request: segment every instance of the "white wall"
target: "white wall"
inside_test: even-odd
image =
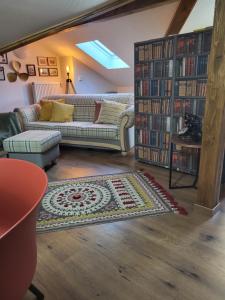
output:
[[[36,76],[30,76],[28,80],[25,83],[18,78],[16,82],[10,83],[7,78],[7,73],[12,71],[9,64],[7,65],[3,64],[0,66],[3,66],[5,70],[5,74],[6,80],[4,81],[0,81],[0,112],[5,112],[12,111],[16,107],[23,106],[32,103],[31,82],[59,82],[61,77],[39,77],[38,72],[37,60],[37,56],[56,57],[55,53],[49,50],[42,46],[40,42],[37,42],[25,47],[26,52],[24,50],[25,58],[21,59],[15,56],[13,52],[8,53],[8,59],[9,63],[13,60],[19,61],[22,65],[21,72],[26,72],[26,64],[35,64],[36,68]],[[57,66],[60,76],[60,69],[59,62],[58,60]]]
[[[117,88],[117,92],[120,93],[134,93],[134,86],[120,86]]]
[[[67,73],[66,68],[68,65],[70,73],[69,75],[71,80],[75,81],[73,80],[74,76],[73,58],[74,57],[68,56],[63,56],[59,57],[61,73],[61,85],[64,91],[66,92],[66,85]],[[71,93],[73,92],[69,90],[69,93]]]
[[[187,20],[183,26],[180,32],[181,33],[187,33],[197,29],[205,28],[206,27],[213,26],[214,13],[215,5],[215,0],[198,0],[195,5],[192,11]]]
[[[87,66],[118,87],[118,89],[127,90],[133,89],[134,79],[134,43],[146,40],[163,37],[179,4],[179,1],[169,1],[163,5],[159,5],[143,11],[116,18],[108,19],[90,23],[66,30],[56,35],[45,39],[44,41],[48,47],[54,49],[59,56],[67,55],[72,56]],[[98,39],[112,51],[124,60],[131,68],[126,69],[120,69],[108,70],[78,48],[75,44]]]
[[[8,65],[2,64],[5,70],[6,81],[0,81],[0,112],[6,112],[14,110],[14,108],[23,106],[34,103],[33,102],[31,87],[31,82],[61,82],[61,86],[65,91],[66,73],[66,66],[70,65],[70,76],[74,83],[77,93],[103,93],[111,91],[116,91],[117,87],[106,79],[71,56],[63,57],[56,56],[54,52],[50,50],[41,41],[32,44],[23,48],[18,52],[23,54],[24,58],[19,58],[12,52],[8,53]],[[18,61],[22,64],[21,72],[26,72],[26,64],[35,64],[36,68],[36,76],[31,76],[25,83],[18,78],[16,82],[10,83],[7,78],[7,73],[12,71],[10,68],[10,62],[14,60]],[[52,57],[57,57],[58,77],[40,77],[38,73],[37,56]]]
[[[82,63],[80,62],[76,59],[74,59],[74,71],[75,75],[74,80],[75,84],[76,92],[81,94],[86,93],[100,93],[111,92],[115,92],[117,91],[117,87],[116,86],[105,79],[99,74]]]

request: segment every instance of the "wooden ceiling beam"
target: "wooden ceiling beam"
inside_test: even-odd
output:
[[[145,10],[146,9],[150,8],[157,5],[161,5],[165,3],[163,2],[168,2],[166,3],[177,1],[175,0],[170,0],[172,1],[164,0],[136,0],[123,6],[106,13],[102,15],[92,19],[92,23],[94,21],[109,19],[111,19],[117,17],[119,17],[130,14]]]
[[[113,2],[106,5],[102,5],[98,7],[98,8],[94,10],[90,10],[87,12],[76,17],[56,25],[50,27],[40,31],[32,34],[21,39],[13,42],[2,47],[0,47],[0,54],[3,54],[16,49],[27,45],[49,36],[53,35],[62,31],[69,28],[84,24],[85,23],[90,22],[95,18],[112,11],[118,8],[134,1],[135,0],[118,0]]]
[[[183,26],[185,22],[190,14],[193,8],[197,1],[198,0],[180,0],[180,2],[177,9],[169,26],[165,35],[166,36],[172,35],[174,34],[178,34]]]
[[[0,48],[0,54],[3,54],[39,40],[55,34],[64,30],[80,25],[98,20],[102,20],[107,18],[114,17],[136,12],[147,8],[156,5],[160,5],[166,2],[172,2],[176,0],[119,0],[111,3],[107,5],[102,6],[97,9],[93,10],[69,20],[48,28],[39,32],[32,34],[21,39],[6,45]]]

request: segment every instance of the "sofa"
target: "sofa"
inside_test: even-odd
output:
[[[23,130],[56,130],[61,132],[62,137],[61,144],[73,145],[81,147],[109,149],[119,150],[124,156],[134,145],[134,98],[133,94],[127,93],[118,93],[114,94],[68,94],[53,95],[44,98],[49,100],[64,99],[66,104],[71,104],[75,106],[73,121],[63,123],[38,121],[40,106],[36,104],[21,108],[17,108],[15,111],[19,114]],[[127,105],[125,110],[119,115],[119,121],[117,125],[109,124],[94,124],[95,110],[95,101],[105,101],[103,100],[112,101],[116,101]]]

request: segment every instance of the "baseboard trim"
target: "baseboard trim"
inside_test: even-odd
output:
[[[200,213],[205,214],[209,216],[214,216],[218,211],[223,212],[225,213],[225,199],[223,200],[217,204],[214,208],[211,209],[198,204],[194,204],[194,211],[196,211]]]

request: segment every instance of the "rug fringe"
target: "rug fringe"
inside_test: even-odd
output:
[[[141,173],[147,178],[149,182],[155,186],[155,187],[159,189],[161,194],[163,194],[166,198],[166,199],[169,203],[170,207],[176,212],[176,211],[180,214],[184,215],[188,215],[188,214],[187,210],[183,207],[182,207],[177,203],[172,195],[161,185],[157,182],[156,182],[154,177],[147,172],[143,172],[145,173]]]

